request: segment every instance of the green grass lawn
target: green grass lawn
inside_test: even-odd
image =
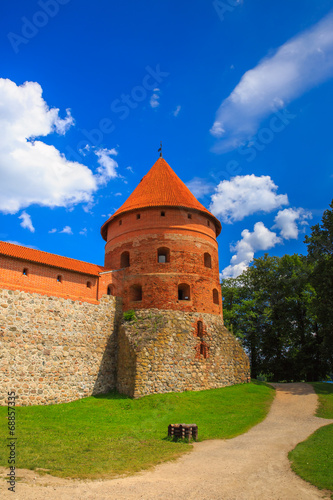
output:
[[[304,479],[321,489],[327,489],[333,491],[333,424],[320,428],[305,441],[297,445],[295,449],[288,454],[291,461],[293,470]],[[312,384],[319,398],[319,404],[316,415],[323,418],[333,418],[333,384],[319,383]]]
[[[172,442],[167,437],[167,426],[171,423],[196,423],[199,429],[199,440],[218,438],[230,438],[243,433],[264,419],[276,392],[264,383],[252,382],[252,383],[199,392],[189,392],[152,395],[134,400],[116,393],[95,397],[90,397],[64,404],[43,406],[17,407],[16,413],[17,457],[17,468],[44,469],[50,474],[62,477],[81,478],[109,478],[121,474],[130,474],[176,457],[190,450],[192,445],[182,442]],[[0,465],[7,467],[6,439],[8,435],[5,425],[1,425]],[[0,407],[0,417],[2,424],[6,422],[7,408]]]

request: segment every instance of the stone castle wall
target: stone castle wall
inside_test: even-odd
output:
[[[104,295],[98,304],[94,304],[15,290],[0,289],[0,404],[5,404],[7,392],[15,390],[20,405],[57,403],[70,401],[93,394],[104,393],[116,387],[117,331],[122,312],[120,298]]]
[[[245,382],[249,379],[249,361],[239,343],[224,326],[221,317],[210,314],[154,309],[136,311],[137,320],[129,322],[122,321],[122,300],[113,296],[104,295],[97,304],[14,290],[0,289],[0,404],[5,404],[7,392],[15,391],[20,405],[61,403],[96,394],[105,393],[113,389],[133,397],[140,397],[148,394],[190,390],[202,390]],[[198,321],[202,323],[202,328],[198,330]]]
[[[119,334],[118,371],[117,390],[133,397],[137,397],[154,393],[175,392],[211,389],[239,383],[247,382],[250,378],[249,360],[236,338],[224,327],[222,319],[216,315],[164,310],[136,310],[137,320],[122,323]],[[198,321],[202,322],[202,332],[198,331]]]

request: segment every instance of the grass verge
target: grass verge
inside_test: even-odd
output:
[[[333,490],[333,424],[320,428],[305,441],[297,445],[296,448],[289,453],[292,468],[300,477],[321,489]],[[323,418],[333,418],[333,384],[329,384],[317,382],[312,384],[318,396],[319,404],[316,415]]]
[[[122,474],[130,474],[157,464],[177,457],[191,449],[191,445],[183,442],[173,442],[167,439],[167,426],[171,423],[196,423],[199,428],[199,440],[219,438],[230,438],[245,432],[265,418],[274,397],[274,390],[264,383],[252,382],[252,383],[199,392],[191,392],[151,395],[135,400],[115,393],[94,397],[90,397],[64,404],[43,406],[16,407],[17,467],[34,470],[43,469],[47,473],[60,477],[81,478],[110,478]],[[6,442],[7,436],[5,426],[0,427],[5,430],[0,437],[0,465],[7,467]],[[2,422],[6,421],[7,408],[0,407],[0,417]]]

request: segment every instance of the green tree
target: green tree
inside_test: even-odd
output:
[[[314,350],[315,346],[313,312],[313,301],[316,293],[308,280],[312,270],[306,258],[298,255],[286,255],[282,258],[266,256],[254,260],[253,264],[235,280],[224,280],[222,284],[225,323],[242,341],[244,347],[249,354],[251,363],[251,373],[254,378],[261,372],[270,374],[274,380],[294,380],[301,379],[312,380],[315,376],[316,358]]]
[[[311,235],[305,238],[308,248],[308,260],[312,264],[313,268],[311,276],[311,282],[316,292],[316,298],[314,310],[316,317],[315,334],[317,346],[318,360],[318,375],[323,377],[329,373],[333,374],[333,200],[329,208],[324,212],[321,224],[317,224],[313,226]]]

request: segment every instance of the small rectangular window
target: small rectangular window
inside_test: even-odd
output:
[[[188,213],[187,215],[188,219],[192,219],[192,214]]]
[[[165,212],[163,211],[161,211],[161,216],[164,217],[165,216]]]
[[[209,228],[210,224],[210,221],[208,219],[207,221],[207,225]]]
[[[122,220],[119,220],[119,226],[122,225]]]
[[[137,220],[141,218],[141,214],[137,214],[136,217]]]

